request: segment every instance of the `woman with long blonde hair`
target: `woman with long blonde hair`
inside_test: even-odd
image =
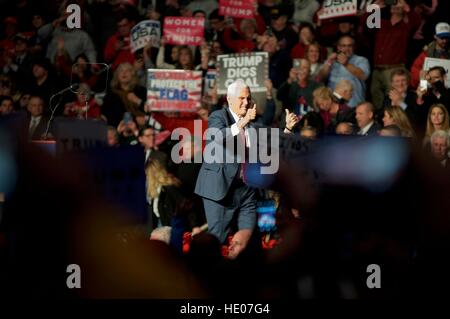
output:
[[[201,213],[192,210],[192,202],[187,198],[183,194],[180,187],[182,182],[176,177],[167,171],[166,167],[159,161],[154,159],[149,161],[146,168],[147,199],[152,211],[153,226],[172,226],[172,221],[173,217],[177,216],[183,220],[187,230],[197,233],[200,232],[200,220],[195,216]]]
[[[411,138],[415,137],[415,133],[409,120],[406,114],[400,107],[396,106],[386,106],[384,112],[383,123],[385,127],[390,125],[394,125],[398,126],[401,132],[401,136]]]
[[[171,219],[176,214],[177,204],[184,200],[184,197],[181,193],[179,188],[181,183],[176,177],[169,173],[160,161],[152,159],[148,163],[146,169],[147,200],[153,213],[152,216],[154,226],[171,226]]]
[[[123,118],[125,112],[130,112],[133,116],[144,115],[144,107],[147,97],[147,92],[146,88],[139,85],[139,80],[135,68],[129,63],[122,63],[117,68],[114,73],[111,83],[111,89],[106,95],[102,107],[102,114],[106,117],[108,124],[117,127]]]
[[[427,124],[425,138],[429,140],[434,131],[439,130],[443,130],[448,132],[450,127],[449,120],[449,114],[446,108],[443,104],[438,103],[432,105],[429,110],[427,118]]]

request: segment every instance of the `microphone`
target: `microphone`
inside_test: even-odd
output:
[[[50,109],[52,112],[49,121],[48,121],[46,130],[44,134],[44,139],[47,139],[50,127],[50,125],[54,117],[55,113],[61,102],[62,98],[62,97],[59,99],[58,104],[54,107],[56,108],[52,108],[52,102],[53,98],[66,92],[73,89],[77,89],[78,88],[80,84],[79,83],[75,83],[54,94],[50,97],[49,104]]]
[[[54,94],[52,97],[55,96],[62,94],[68,91],[73,89],[75,90],[79,88],[79,83],[75,83],[69,86],[70,87],[65,88],[62,90]]]

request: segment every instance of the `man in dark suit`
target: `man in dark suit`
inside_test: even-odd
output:
[[[167,154],[163,152],[158,150],[158,146],[164,142],[170,135],[170,132],[167,131],[159,132],[153,126],[147,125],[139,129],[139,134],[138,139],[140,143],[144,148],[145,158],[145,166],[151,160],[157,160],[166,168],[168,167],[169,159]]]
[[[195,193],[202,197],[204,205],[209,232],[218,237],[221,243],[225,242],[228,235],[236,224],[238,230],[231,241],[229,257],[234,258],[246,247],[256,225],[256,195],[255,190],[244,183],[244,172],[245,165],[242,161],[242,151],[248,152],[250,147],[256,147],[249,138],[248,128],[256,117],[256,105],[251,103],[250,90],[242,80],[237,80],[230,85],[227,90],[227,101],[229,107],[213,112],[208,119],[208,129],[218,129],[219,134],[214,135],[214,141],[207,142],[223,148],[223,153],[233,157],[233,161],[220,158],[209,159],[205,151],[205,157],[197,179]],[[230,140],[234,140],[234,145],[238,145],[237,152],[234,148],[230,153],[229,147],[225,148],[225,144],[230,145]]]
[[[357,135],[368,136],[377,135],[379,130],[381,129],[381,125],[376,122],[374,117],[374,113],[375,109],[373,104],[369,102],[361,102],[356,108],[356,119],[358,126],[361,129],[357,133]]]
[[[44,107],[44,102],[42,98],[38,96],[32,96],[28,102],[27,109],[30,114],[27,124],[28,124],[28,133],[29,139],[34,140],[38,140],[42,139],[46,131],[49,118],[43,115]]]

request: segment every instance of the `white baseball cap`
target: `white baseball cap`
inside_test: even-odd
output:
[[[444,22],[441,22],[436,25],[436,31],[435,35],[440,38],[450,38],[450,26],[449,24]]]

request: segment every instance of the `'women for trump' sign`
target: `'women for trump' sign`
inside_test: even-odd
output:
[[[200,105],[202,86],[202,71],[197,71],[174,70],[148,69],[147,90],[148,104],[151,111],[172,111],[195,112]]]
[[[204,37],[204,32],[205,18],[173,17],[166,17],[164,20],[163,34],[168,44],[183,45],[200,45]]]

